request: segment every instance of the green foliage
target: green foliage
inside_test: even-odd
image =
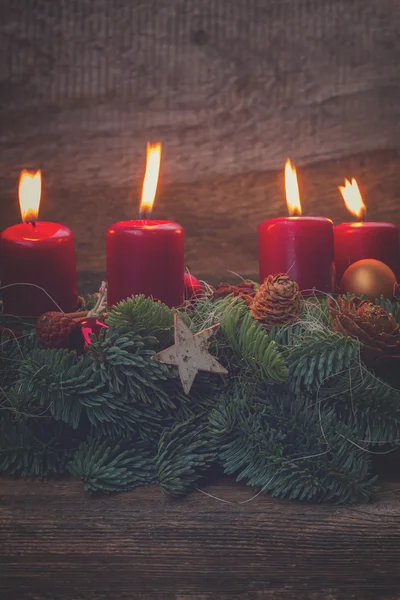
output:
[[[348,369],[354,359],[359,356],[360,348],[358,341],[338,333],[333,333],[328,330],[319,330],[311,334],[295,335],[295,339],[287,349],[285,355],[289,365],[290,377],[290,388],[295,392],[302,390],[317,390],[321,384],[332,376]]]
[[[117,397],[126,397],[132,402],[140,401],[150,403],[157,402],[161,405],[172,406],[168,391],[163,385],[167,381],[176,378],[176,374],[167,366],[152,360],[157,340],[151,336],[144,337],[134,333],[125,333],[121,335],[118,331],[110,329],[104,340],[93,341],[87,354],[87,359],[92,361],[93,372],[98,376],[111,394]]]
[[[97,374],[91,367],[90,361],[86,359],[79,360],[74,352],[70,352],[66,350],[51,350],[35,349],[20,363],[19,376],[16,388],[18,396],[31,398],[39,406],[43,408],[43,413],[47,412],[56,420],[60,420],[77,429],[82,416],[84,404],[88,405],[99,402],[102,397],[101,393],[104,387]]]
[[[237,473],[237,480],[246,479],[248,484],[270,492],[276,496],[302,500],[345,502],[349,503],[367,499],[374,491],[374,479],[369,473],[368,454],[347,443],[345,438],[351,433],[337,421],[333,411],[320,412],[307,405],[305,398],[288,395],[278,391],[270,389],[251,398],[243,397],[237,392],[231,400],[224,398],[210,415],[210,429],[220,441],[220,459],[227,474]]]
[[[6,329],[0,335],[0,390],[3,392],[13,385],[17,377],[20,363],[23,358],[35,347],[35,338],[32,333],[23,331],[17,335],[11,330]]]
[[[64,473],[68,461],[77,447],[79,442],[65,426],[48,419],[25,419],[19,420],[13,413],[7,412],[0,422],[0,473],[25,477],[30,476],[41,476]]]
[[[318,396],[318,402],[335,407],[336,413],[342,422],[347,424],[354,432],[352,439],[356,444],[366,447],[370,444],[383,444],[400,445],[400,391],[370,372],[361,364],[355,364],[339,376],[333,377],[321,391]]]
[[[137,335],[126,334],[120,337],[113,330],[106,338],[92,343],[86,355],[79,360],[74,352],[36,349],[20,364],[17,396],[22,403],[28,398],[33,399],[43,412],[49,412],[53,418],[77,428],[84,415],[92,425],[100,428],[101,432],[109,434],[114,430],[115,435],[129,436],[136,433],[140,427],[141,435],[149,437],[161,434],[164,407],[175,410],[178,402],[174,400],[172,385],[177,388],[176,377],[168,367],[150,359],[155,352],[145,346],[154,342]]]
[[[163,346],[174,342],[173,341],[174,311],[159,301],[155,302],[148,298],[142,295],[138,295],[123,301],[114,306],[111,310],[108,316],[107,322],[111,327],[133,332],[139,334],[144,333],[148,336],[152,336]]]
[[[236,358],[240,361],[240,368],[249,370],[254,378],[260,381],[268,381],[272,383],[280,383],[286,380],[288,374],[288,370],[283,356],[276,343],[270,339],[266,331],[253,317],[242,300],[238,299],[224,315],[221,324],[221,330],[228,344]]]
[[[252,316],[242,299],[231,296],[214,300],[210,294],[179,312],[140,296],[123,301],[109,312],[109,329],[92,342],[81,357],[70,351],[41,350],[29,322],[19,323],[21,334],[3,332],[0,341],[0,472],[13,475],[48,475],[69,472],[81,479],[87,492],[125,491],[157,480],[165,493],[177,498],[198,486],[212,464],[218,464],[259,491],[267,491],[276,496],[303,500],[345,502],[369,500],[376,489],[370,466],[370,452],[395,448],[400,444],[400,378],[393,368],[372,372],[360,360],[360,342],[330,331],[330,317],[325,298],[311,297],[302,300],[300,318],[296,324],[267,331]],[[210,350],[227,369],[230,375],[219,377],[209,373],[199,373],[189,395],[184,394],[176,368],[153,361],[154,353],[173,343],[173,313],[178,312],[193,332],[218,324],[222,325],[212,340]],[[378,303],[400,318],[399,303],[380,299]]]
[[[185,422],[179,423],[163,434],[160,440],[156,462],[159,482],[162,491],[172,496],[178,497],[187,493],[203,475],[205,471],[215,460],[216,444],[208,433],[206,420],[198,416]]]
[[[85,490],[92,493],[97,492],[107,493],[130,490],[154,482],[155,478],[154,458],[148,448],[141,442],[131,443],[116,443],[112,440],[89,438],[74,455],[72,461],[68,464],[68,468],[72,475],[81,479]]]

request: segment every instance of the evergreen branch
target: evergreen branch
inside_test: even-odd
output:
[[[0,423],[0,472],[9,475],[18,475],[23,477],[32,476],[43,476],[65,472],[67,463],[78,445],[79,441],[68,428],[49,419],[34,420],[30,419],[17,420],[9,413],[6,417],[3,413]]]
[[[188,421],[176,424],[171,429],[164,432],[160,439],[156,463],[157,471],[161,489],[166,494],[177,497],[188,493],[216,458],[216,444],[207,432],[207,422],[204,417],[198,416]]]
[[[272,329],[269,333],[254,319],[242,299],[229,296],[221,299],[203,298],[181,313],[191,329],[197,331],[220,322],[221,327],[212,344],[222,363],[228,367],[231,375],[223,381],[203,373],[197,377],[189,396],[183,394],[175,369],[152,360],[156,347],[172,343],[174,310],[140,297],[130,299],[111,310],[111,326],[105,335],[93,341],[82,358],[71,352],[39,349],[36,337],[28,330],[16,340],[13,334],[2,333],[0,343],[0,471],[10,474],[39,475],[65,472],[68,460],[72,472],[83,479],[87,490],[108,492],[129,489],[153,481],[158,473],[162,490],[175,497],[191,490],[213,462],[221,462],[227,472],[277,496],[318,501],[352,502],[370,498],[375,489],[375,479],[370,473],[369,448],[371,444],[393,448],[400,444],[400,378],[391,366],[372,373],[359,360],[359,341],[332,333],[325,299],[302,299],[300,320],[294,325]],[[375,301],[400,318],[400,303],[381,299]],[[289,393],[282,392],[281,381]],[[92,437],[84,442],[89,431]]]
[[[154,459],[151,452],[143,442],[118,443],[109,439],[97,439],[89,438],[74,455],[72,461],[68,464],[68,468],[72,475],[81,479],[85,490],[92,493],[99,492],[107,493],[130,490],[154,482],[155,478]]]
[[[18,335],[6,329],[0,335],[0,388],[3,392],[13,386],[17,378],[20,363],[36,345],[35,337],[28,330]]]
[[[143,337],[137,334],[126,333],[121,336],[117,330],[108,330],[105,340],[93,341],[87,354],[87,360],[91,360],[93,372],[99,375],[100,379],[114,397],[120,398],[124,397],[131,402],[141,402],[155,404],[161,407],[174,407],[175,403],[171,399],[171,389],[167,382],[177,381],[176,374],[169,366],[150,359],[155,353],[153,349],[156,340],[151,337]]]
[[[169,367],[151,360],[154,351],[147,348],[144,338],[127,334],[121,337],[114,331],[104,339],[93,342],[84,358],[79,360],[74,353],[66,351],[36,350],[20,364],[18,392],[14,391],[14,409],[48,414],[76,428],[85,414],[93,426],[100,427],[100,431],[109,433],[115,426],[115,435],[131,436],[139,431],[142,437],[159,439],[166,408],[176,410],[180,400],[174,398],[179,388],[175,375]]]
[[[385,444],[400,445],[400,390],[394,388],[371,372],[362,364],[355,364],[345,372],[327,381],[318,394],[318,401],[327,405],[335,407],[338,418],[352,429],[353,433],[351,439],[360,445],[378,444]]]
[[[268,381],[272,383],[280,383],[286,380],[288,371],[284,358],[276,342],[270,339],[266,331],[253,317],[242,300],[238,300],[224,315],[221,324],[221,330],[234,354],[240,361],[240,367],[247,369],[260,381]]]
[[[75,428],[79,425],[84,406],[93,403],[98,404],[104,401],[104,383],[100,380],[97,372],[93,371],[91,363],[88,359],[78,360],[75,353],[64,350],[50,350],[36,349],[30,353],[29,357],[21,362],[19,372],[18,394],[22,399],[32,397],[39,407],[43,407],[57,420],[61,420]]]
[[[138,295],[118,303],[112,308],[108,316],[107,323],[111,327],[140,334],[145,333],[146,336],[152,336],[159,341],[162,346],[166,346],[173,342],[174,320],[174,311],[159,301],[155,301],[142,295]]]
[[[237,396],[230,400],[225,398],[210,415],[210,429],[220,440],[221,448],[220,457],[226,473],[238,473],[237,479],[247,479],[249,485],[258,487],[276,496],[297,499],[319,501],[331,500],[348,503],[369,499],[375,490],[375,478],[369,474],[369,461],[367,453],[345,442],[350,433],[346,427],[336,421],[333,411],[318,412],[309,408],[302,398],[273,393],[271,387],[267,398],[241,398]]]
[[[296,342],[292,341],[285,354],[289,365],[289,373],[290,387],[294,392],[298,392],[302,389],[315,390],[321,385],[324,380],[350,367],[353,360],[359,356],[360,346],[358,341],[340,334],[322,330],[300,337],[296,336]]]

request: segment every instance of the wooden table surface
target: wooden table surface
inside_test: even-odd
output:
[[[343,507],[276,500],[264,493],[254,498],[254,491],[227,478],[202,489],[221,500],[197,492],[180,501],[172,500],[162,495],[155,485],[134,492],[106,497],[92,497],[84,493],[79,482],[68,479],[55,481],[0,479],[0,597],[8,600],[43,599],[55,600],[164,599],[176,600],[217,598],[223,600],[236,598],[333,600],[382,598],[393,600],[400,597],[400,476],[386,480],[376,501],[368,505]]]

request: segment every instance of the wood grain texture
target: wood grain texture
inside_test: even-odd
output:
[[[60,2],[45,0],[2,0],[0,27],[0,224],[5,227],[19,219],[14,199],[19,169],[41,167],[45,175],[45,194],[41,217],[64,222],[74,230],[77,244],[78,269],[104,271],[104,236],[107,226],[121,218],[135,217],[144,167],[146,140],[163,141],[162,179],[154,215],[178,220],[186,229],[187,264],[195,272],[223,275],[227,268],[245,275],[257,272],[256,228],[261,219],[285,213],[282,192],[282,165],[288,154],[299,167],[306,214],[324,214],[338,220],[344,216],[336,188],[345,176],[358,175],[367,196],[370,217],[400,221],[397,208],[400,191],[399,159],[400,121],[400,73],[398,66],[400,54],[400,3],[396,0],[123,0],[71,0]]]
[[[91,497],[83,492],[78,482],[66,480],[56,481],[29,481],[1,479],[0,504],[0,589],[7,600],[50,600],[168,599],[175,600],[219,598],[289,599],[304,600],[395,599],[400,588],[400,499],[398,479],[387,484],[377,503],[356,507],[318,506],[274,499],[263,494],[246,504],[255,492],[228,479],[208,487],[207,492],[227,501],[223,503],[196,492],[180,502],[164,497],[154,486],[110,497]]]
[[[278,168],[289,153],[299,164],[366,151],[399,146],[400,108],[398,102],[400,41],[397,34],[400,21],[400,4],[395,0],[181,0],[72,0],[63,3],[44,0],[2,0],[0,92],[2,112],[2,169],[38,161],[46,165],[46,170],[69,184],[72,180],[83,185],[91,176],[117,184],[130,184],[132,171],[141,163],[145,140],[159,138],[167,145],[164,166],[166,181],[197,180],[211,171],[219,175]]]

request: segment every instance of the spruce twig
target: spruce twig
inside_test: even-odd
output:
[[[127,491],[154,482],[155,478],[154,459],[149,449],[142,442],[116,443],[112,440],[106,439],[97,439],[89,438],[74,455],[72,461],[68,464],[68,468],[72,475],[81,479],[85,490],[92,493],[99,492],[108,493],[120,491]]]
[[[207,432],[208,425],[204,415],[191,418],[187,422],[178,423],[169,430],[165,431],[160,440],[156,463],[161,490],[169,495],[176,497],[183,495],[193,489],[194,485],[204,474],[207,469],[216,460],[216,442]]]
[[[222,464],[226,473],[232,473],[252,486],[281,497],[322,501],[349,502],[369,500],[376,489],[370,466],[370,451],[397,447],[400,439],[400,387],[397,375],[382,369],[374,373],[359,361],[360,342],[331,332],[325,299],[302,299],[300,319],[296,324],[267,331],[252,318],[243,300],[229,296],[214,300],[210,294],[180,313],[194,332],[221,322],[221,328],[211,348],[230,372],[223,382],[201,373],[186,397],[173,370],[150,359],[156,351],[172,343],[174,310],[143,297],[132,298],[111,309],[108,332],[92,342],[82,357],[66,350],[42,350],[31,332],[3,332],[0,341],[0,471],[7,474],[44,475],[69,471],[84,481],[85,489],[92,492],[124,491],[159,479],[162,491],[176,497],[192,490],[214,462]],[[378,299],[385,308],[400,316],[399,302]]]

